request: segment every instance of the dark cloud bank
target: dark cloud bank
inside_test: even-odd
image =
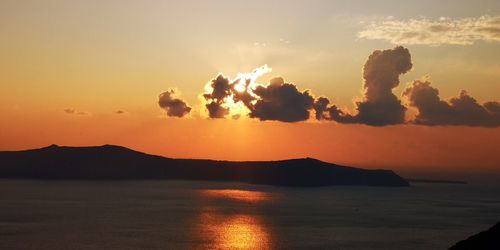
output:
[[[474,126],[495,127],[500,126],[500,102],[487,102],[481,105],[463,89],[458,96],[452,98],[448,101],[441,100],[438,89],[431,87],[431,83],[428,81],[415,80],[411,86],[404,91],[403,95],[408,97],[411,106],[416,108],[419,112],[413,122],[417,124],[430,125],[465,125]]]
[[[447,101],[440,99],[438,89],[431,87],[430,81],[416,80],[403,92],[403,97],[407,98],[410,106],[416,109],[418,113],[414,119],[409,121],[405,120],[407,108],[396,95],[391,91],[400,84],[399,77],[412,69],[411,55],[408,49],[399,46],[392,49],[374,51],[368,58],[363,68],[363,95],[361,100],[355,103],[356,109],[354,113],[346,112],[330,102],[329,98],[323,97],[315,98],[308,90],[300,91],[293,83],[286,83],[282,77],[273,78],[267,86],[257,85],[253,88],[250,87],[250,80],[245,80],[244,91],[238,91],[236,87],[241,79],[231,80],[223,75],[219,75],[210,82],[211,91],[202,95],[206,102],[205,106],[210,118],[224,118],[230,113],[230,109],[225,103],[230,98],[234,103],[241,102],[249,109],[249,117],[261,120],[272,120],[286,122],[295,122],[308,120],[313,109],[317,120],[332,120],[339,123],[360,124],[375,126],[381,126],[408,123],[427,125],[456,125],[494,127],[500,126],[500,102],[493,102],[479,103],[463,89],[458,96]],[[191,108],[182,100],[173,98],[174,90],[170,90],[160,95],[159,102],[160,107],[166,110],[168,116],[182,117],[190,112]]]

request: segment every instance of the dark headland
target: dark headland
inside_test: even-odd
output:
[[[341,185],[396,186],[409,186],[408,182],[390,170],[369,170],[338,165],[309,158],[274,161],[221,161],[209,160],[175,159],[147,154],[119,146],[108,145],[92,147],[69,147],[53,145],[44,148],[20,151],[6,151],[0,152],[0,178],[17,179],[46,179],[117,180],[153,179],[199,180],[222,181],[235,181],[251,183],[284,186],[318,186]]]
[[[491,250],[496,250],[500,249],[500,222],[487,230],[471,236],[468,238],[457,243],[449,249],[451,250]]]

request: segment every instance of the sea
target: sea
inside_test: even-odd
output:
[[[64,181],[0,180],[0,249],[340,249],[447,249],[458,241],[488,228],[500,221],[500,186],[414,183],[409,187],[383,187],[337,186],[314,188],[291,188],[228,182],[171,181],[164,180],[146,181]]]

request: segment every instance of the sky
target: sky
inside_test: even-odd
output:
[[[87,145],[118,144],[149,153],[179,158],[202,158],[236,160],[269,160],[302,157],[312,157],[331,162],[367,168],[389,168],[406,175],[467,176],[471,174],[500,175],[500,110],[500,1],[303,1],[0,1],[0,150],[17,150],[51,145]],[[235,99],[241,92],[249,98],[246,104]],[[237,84],[244,89],[240,92],[233,89]],[[326,105],[320,105],[319,97],[324,97]],[[251,82],[247,89],[244,83],[241,78]]]

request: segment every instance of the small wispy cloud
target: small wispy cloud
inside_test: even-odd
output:
[[[437,46],[446,44],[457,45],[471,45],[478,41],[500,42],[500,16],[493,16],[485,15],[485,16],[455,19],[443,17],[436,20],[430,19],[424,17],[416,19],[402,20],[397,20],[391,17],[383,20],[373,21],[357,34],[358,38],[374,40],[386,40],[394,44],[413,44]]]
[[[64,109],[64,111],[66,114],[75,115],[88,115],[89,113],[84,111],[80,111],[73,108],[68,108]]]

